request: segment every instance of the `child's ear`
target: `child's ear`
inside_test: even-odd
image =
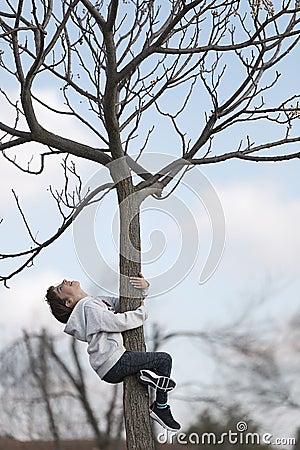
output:
[[[70,297],[65,300],[65,305],[68,307],[72,307],[73,305],[73,301],[72,297]]]

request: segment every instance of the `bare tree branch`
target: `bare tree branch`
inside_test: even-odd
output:
[[[42,250],[46,248],[54,242],[61,236],[72,223],[84,208],[89,205],[93,198],[97,195],[104,190],[110,190],[114,187],[114,183],[107,183],[97,188],[86,196],[82,201],[78,203],[70,215],[66,219],[65,217],[62,224],[59,228],[52,236],[45,241],[33,247],[28,250],[23,251],[13,254],[0,254],[0,260],[9,259],[13,259],[22,257],[26,258],[25,262],[21,264],[18,268],[7,275],[1,275],[0,279],[4,284],[7,288],[7,281],[12,278],[23,270],[31,265],[36,257],[39,255]],[[27,221],[26,222],[25,217],[23,211],[21,216],[24,217],[26,227],[29,232],[30,236],[33,236],[32,232],[29,229]],[[22,211],[19,202],[17,207]]]

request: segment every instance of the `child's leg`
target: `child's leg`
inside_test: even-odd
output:
[[[144,369],[151,369],[155,374],[166,377],[170,377],[172,366],[172,358],[168,353],[162,352],[140,352],[126,351],[115,365],[104,377],[104,381],[115,383],[121,382],[127,376],[137,374]],[[167,403],[167,393],[157,388],[156,393],[156,400],[159,404],[163,404]]]
[[[172,359],[169,354],[162,352],[136,352],[126,351],[112,369],[103,377],[104,381],[111,383],[117,383],[123,381],[126,376],[137,374],[142,370],[150,370],[163,377],[170,377],[172,365]],[[171,413],[170,408],[167,404],[168,394],[160,389],[156,389],[156,402],[151,406],[151,410],[150,414],[152,418],[158,422],[167,429],[173,431],[178,431],[180,427],[179,423],[174,420]]]
[[[112,369],[103,377],[104,381],[115,383],[121,382],[127,376],[137,374],[144,369],[149,369],[159,376],[170,377],[172,366],[172,358],[168,353],[162,352],[140,352],[126,351]]]

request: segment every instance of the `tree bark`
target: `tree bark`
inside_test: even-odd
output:
[[[117,188],[119,205],[120,223],[120,297],[121,311],[132,310],[136,309],[140,304],[141,299],[140,292],[132,287],[129,282],[129,278],[133,276],[137,276],[141,269],[140,238],[140,228],[139,203],[138,196],[134,194],[134,189],[131,176],[118,183]],[[124,384],[124,398],[123,396],[127,449],[130,450],[154,450],[154,443],[153,439],[149,413],[149,400],[148,391],[146,387],[139,383],[137,376],[130,376],[125,379]],[[127,350],[138,351],[145,351],[145,347],[143,327],[140,327],[133,330],[128,331],[123,334],[125,346]]]

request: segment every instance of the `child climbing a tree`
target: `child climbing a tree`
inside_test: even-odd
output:
[[[120,313],[119,299],[115,297],[98,296],[96,297],[88,295],[81,287],[80,282],[63,280],[59,285],[48,287],[46,298],[52,313],[58,321],[66,324],[64,331],[77,339],[88,343],[89,360],[92,367],[101,379],[109,383],[118,383],[123,381],[126,376],[138,374],[140,382],[156,390],[156,398],[150,409],[150,416],[166,429],[177,432],[180,428],[180,424],[174,420],[169,406],[167,402],[168,394],[176,385],[175,381],[170,377],[172,365],[172,357],[166,352],[141,352],[127,351],[123,344],[122,332],[142,326],[147,317],[147,312],[143,299],[140,305],[136,310]],[[143,298],[147,296],[149,285],[141,272],[137,277],[132,277],[130,281],[133,287],[140,290]]]

